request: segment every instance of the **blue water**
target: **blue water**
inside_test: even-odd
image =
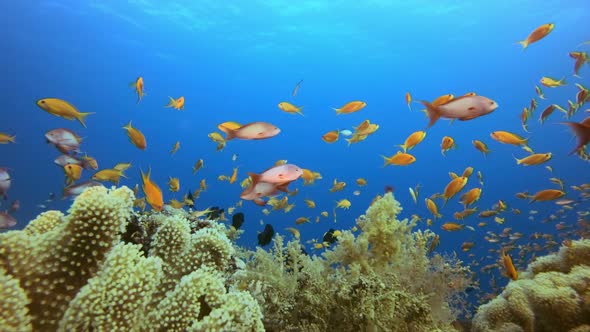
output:
[[[69,200],[44,203],[51,191],[60,195],[64,183],[62,170],[52,162],[60,153],[42,137],[46,131],[63,126],[85,137],[81,150],[98,159],[100,168],[110,168],[120,161],[134,164],[121,184],[132,187],[140,181],[140,170],[152,169],[152,177],[164,190],[169,176],[181,178],[181,192],[173,194],[165,190],[165,199],[179,198],[205,178],[210,186],[196,202],[198,210],[211,206],[229,207],[239,201],[240,185],[216,181],[219,174],[231,175],[233,167],[239,166],[239,181],[249,172],[260,172],[282,159],[323,174],[314,186],[303,186],[301,179],[289,187],[300,192],[289,200],[297,205],[290,213],[274,212],[265,217],[258,206],[246,201],[240,211],[247,215],[240,243],[254,249],[257,232],[263,230],[262,220],[284,234],[298,216],[316,217],[323,210],[331,212],[336,200],[347,198],[353,203],[350,210],[338,210],[338,223],[329,218],[299,226],[303,241],[320,238],[329,228],[349,228],[385,185],[392,185],[404,209],[401,218],[416,214],[430,219],[423,198],[442,191],[449,180],[449,170],[460,174],[468,165],[483,173],[485,182],[478,210],[488,209],[501,198],[523,214],[503,213],[507,223],[499,225],[488,219],[486,228],[478,228],[476,215],[465,221],[477,231],[443,232],[436,220],[432,228],[441,235],[440,252],[460,251],[462,241],[476,241],[476,248],[458,255],[469,265],[471,252],[478,261],[501,246],[483,241],[486,230],[498,233],[506,226],[526,234],[517,244],[527,244],[531,232],[555,233],[554,222],[540,223],[559,208],[552,202],[529,204],[514,197],[515,192],[556,188],[547,178],[557,176],[566,183],[567,198],[579,198],[569,186],[590,182],[589,163],[568,154],[576,143],[568,128],[557,123],[565,119],[557,110],[542,126],[537,122],[541,111],[552,102],[567,107],[567,100],[575,98],[574,81],[589,86],[590,66],[581,69],[582,79],[574,78],[570,50],[590,50],[579,43],[589,40],[590,4],[586,1],[498,1],[471,5],[461,1],[370,1],[361,6],[355,1],[166,1],[4,1],[0,3],[0,82],[2,99],[0,131],[17,135],[17,144],[0,146],[0,167],[10,167],[13,183],[6,205],[15,198],[21,200],[21,208],[16,214],[20,228],[45,209],[36,206],[45,203],[50,209],[68,209]],[[410,112],[403,98],[407,90],[417,99],[431,100],[448,92],[458,96],[473,91],[497,101],[500,106],[492,115],[464,122],[439,121],[412,152],[418,161],[409,167],[384,167],[380,154],[391,155],[410,133],[426,128],[427,121],[416,102]],[[223,121],[268,121],[283,131],[272,139],[257,141],[230,141],[221,153],[207,137]],[[526,136],[535,152],[553,152],[553,175],[542,166],[516,166],[513,156],[524,157],[527,153],[517,147],[499,144],[488,136],[494,130],[507,130]],[[88,128],[41,111],[34,102],[49,96],[67,100],[83,112],[96,112],[87,119]],[[330,129],[351,129],[367,118],[381,127],[364,142],[348,146],[344,140],[328,145],[319,138]],[[519,115],[535,96],[534,86],[542,76],[565,77],[569,85],[555,89],[543,88],[546,96],[529,122],[530,134],[522,132]],[[517,43],[542,23],[555,22],[555,31],[523,52]],[[122,128],[129,120],[147,136],[148,148],[144,152],[132,146]],[[367,101],[367,108],[353,114],[336,116],[332,109],[353,100]],[[128,83],[142,75],[147,95],[139,105]],[[276,105],[285,100],[304,107],[304,117],[281,112]],[[169,97],[182,96],[187,100],[183,112],[165,108]],[[458,147],[441,156],[440,143],[444,134],[454,137]],[[452,213],[461,210],[457,197],[441,210],[445,221],[452,221]],[[575,226],[577,211],[588,210],[587,200],[559,220]],[[492,151],[487,158],[472,147],[472,139],[484,140]],[[406,188],[422,185],[418,206],[413,203]],[[348,183],[344,192],[329,193],[334,178]],[[202,157],[206,167],[193,176],[192,165]],[[318,208],[310,210],[304,204],[305,197],[315,200]],[[181,142],[181,149],[172,157],[169,152],[176,140]],[[294,85],[304,79],[297,97],[290,96]],[[369,186],[358,188],[354,179],[365,177]],[[582,121],[586,105],[570,121]],[[498,255],[492,252],[482,265],[493,263]],[[474,173],[466,189],[479,186]],[[528,219],[530,209],[539,210],[534,221]],[[507,280],[494,270],[501,286]],[[83,180],[94,174],[85,170]],[[351,195],[359,188],[361,196]],[[233,163],[232,154],[240,155]]]

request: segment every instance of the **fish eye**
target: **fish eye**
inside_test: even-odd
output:
[[[44,103],[45,103],[45,100],[42,100],[39,102]]]
[[[494,101],[490,101],[490,104],[493,105],[494,103]]]

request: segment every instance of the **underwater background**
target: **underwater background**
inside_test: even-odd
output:
[[[568,120],[558,110],[541,125],[538,120],[541,110],[553,103],[566,107],[578,91],[574,83],[588,86],[590,70],[586,64],[575,78],[570,51],[588,51],[590,45],[579,45],[589,39],[590,5],[587,1],[506,1],[465,3],[460,1],[364,1],[255,1],[7,1],[0,3],[0,69],[3,103],[0,113],[0,132],[16,134],[16,144],[0,145],[0,166],[10,169],[12,185],[2,210],[17,198],[22,206],[13,215],[18,221],[17,230],[45,209],[68,209],[71,200],[59,200],[64,186],[63,170],[52,162],[61,153],[45,142],[44,133],[55,128],[67,128],[84,137],[81,150],[97,159],[100,170],[125,161],[133,165],[119,184],[131,187],[141,183],[140,170],[151,170],[151,178],[164,190],[164,200],[179,199],[206,178],[208,186],[195,201],[195,209],[235,207],[243,190],[239,184],[249,172],[260,173],[282,159],[323,175],[314,185],[305,186],[300,179],[288,187],[299,192],[288,200],[296,205],[290,212],[274,211],[265,216],[261,207],[245,200],[235,211],[246,215],[240,244],[254,249],[258,235],[267,223],[286,236],[298,217],[309,217],[311,222],[296,226],[303,241],[319,240],[327,230],[350,228],[385,186],[391,186],[403,209],[400,218],[422,217],[418,228],[431,228],[441,236],[437,252],[456,252],[466,264],[472,264],[482,294],[496,291],[488,283],[492,274],[501,288],[509,281],[499,268],[480,273],[480,266],[497,263],[502,243],[490,243],[483,238],[490,232],[524,233],[515,246],[538,243],[542,248],[533,254],[540,255],[553,251],[546,238],[530,239],[532,233],[551,234],[556,242],[579,237],[579,220],[586,217],[589,205],[572,186],[590,182],[589,163],[570,153],[577,141],[563,121],[583,121],[587,105]],[[432,100],[448,92],[459,96],[471,92],[491,98],[500,105],[492,114],[469,121],[440,121],[428,130],[424,141],[410,151],[417,161],[409,166],[384,166],[381,155],[392,156],[412,131],[425,130],[428,122],[419,103],[405,104],[406,91],[416,100]],[[476,204],[482,212],[502,200],[509,206],[503,225],[486,218],[487,225],[479,228],[477,213],[462,222],[475,228],[445,233],[439,225],[453,219],[453,213],[462,210],[458,196],[439,208],[443,217],[428,226],[425,219],[432,218],[423,199],[443,190],[449,181],[449,172],[461,173],[469,165],[483,174],[482,198]],[[270,139],[254,141],[232,140],[220,152],[207,136],[226,120],[244,123],[266,120],[280,128],[282,133]],[[529,155],[524,149],[494,141],[489,134],[497,130],[511,131],[528,138],[531,148],[538,153],[552,152],[553,158],[542,166],[518,166],[514,159]],[[48,96],[67,100],[82,112],[95,112],[87,118],[87,128],[42,111],[34,102]],[[549,180],[553,176],[565,182],[565,198],[577,201],[569,211],[552,202],[533,202],[517,199],[515,193],[560,188]],[[328,130],[351,130],[367,118],[380,128],[362,142],[348,145],[343,136],[331,145],[320,139]],[[523,50],[517,43],[541,24],[555,22],[552,34]],[[144,152],[132,145],[122,127],[130,121],[146,135],[148,147]],[[565,78],[567,85],[553,89],[542,87],[546,100],[538,99],[535,88],[542,76]],[[529,134],[522,129],[520,114],[534,97],[540,105],[529,121]],[[334,109],[356,99],[368,103],[364,110],[351,114],[336,115]],[[146,95],[139,104],[128,84],[139,76],[144,78]],[[282,112],[276,105],[284,100],[302,107],[304,116]],[[184,111],[165,108],[169,97],[185,96]],[[458,147],[441,155],[440,142],[445,135],[453,137]],[[483,140],[492,151],[486,157],[472,146],[472,139]],[[166,190],[169,177],[178,177],[182,188],[176,194]],[[336,223],[332,214],[337,201],[346,198],[352,203],[349,210],[337,209]],[[231,184],[217,179],[219,175],[229,175],[238,166],[238,182]],[[348,184],[342,192],[329,192],[335,178]],[[524,269],[534,252],[529,251],[514,263]],[[420,184],[420,193],[416,205],[407,190]],[[204,167],[193,175],[192,167],[198,159],[204,159]],[[479,186],[474,173],[464,190]],[[171,156],[169,152],[176,141],[182,142],[179,151]],[[463,242],[476,243],[467,253],[460,249]],[[317,208],[309,210],[303,199],[314,199]],[[81,181],[89,179],[95,171],[84,170]],[[354,180],[364,177],[368,184],[360,188]],[[329,217],[314,221],[321,211],[329,211]],[[296,96],[292,96],[293,87],[303,80]],[[46,202],[50,193],[56,193],[57,199]],[[562,222],[561,234],[555,225]]]

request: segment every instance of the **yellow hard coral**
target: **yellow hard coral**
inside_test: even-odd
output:
[[[510,282],[500,296],[479,308],[473,320],[474,331],[505,331],[509,327],[516,331],[567,331],[581,329],[590,323],[590,251],[590,240],[573,241],[570,247],[563,246],[558,253],[543,257],[530,264],[526,272],[522,274],[519,280]]]
[[[46,233],[52,230],[63,222],[64,216],[61,211],[50,210],[42,213],[28,224],[23,230],[26,234],[30,236],[39,235]]]
[[[157,287],[161,277],[161,259],[152,257],[144,258],[137,245],[118,244],[107,256],[103,267],[96,276],[90,279],[71,302],[60,322],[58,331],[131,331],[139,329],[148,313],[152,294]]]
[[[27,305],[30,303],[24,291],[19,285],[19,281],[8,275],[7,275],[3,269],[0,269],[0,329],[4,332],[23,332],[32,331],[31,319],[28,313]]]
[[[79,290],[96,272],[105,255],[119,240],[130,213],[133,201],[133,192],[125,187],[110,191],[103,187],[94,187],[86,190],[76,198],[65,221],[45,233],[29,236],[24,230],[0,234],[0,264],[16,278],[20,279],[21,285],[32,302],[28,305],[34,329],[45,331],[55,330],[68,304]],[[56,215],[46,214],[46,218],[52,218]]]
[[[222,276],[216,271],[212,269],[204,268],[195,271],[183,277],[174,290],[168,293],[164,300],[159,303],[156,310],[154,310],[150,316],[150,324],[153,329],[160,331],[184,331],[193,324],[194,321],[201,319],[208,314],[212,307],[219,306],[225,293],[225,289]]]

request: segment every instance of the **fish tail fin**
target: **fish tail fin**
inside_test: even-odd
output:
[[[518,165],[519,165],[523,162],[522,161],[514,156],[514,154],[512,155],[515,160],[516,160],[517,164]]]
[[[251,172],[247,172],[248,176],[252,179],[252,183],[251,186],[253,189],[255,185],[260,181],[261,175]]]
[[[403,149],[403,152],[406,153],[407,149],[406,144],[405,146],[405,142],[404,144],[398,145],[397,146]]]
[[[130,130],[128,129],[132,128],[132,121],[130,120],[127,125],[126,125],[123,127],[121,128],[125,129]]]
[[[226,132],[225,130],[226,136],[225,141],[228,141],[234,139],[236,136],[236,130],[230,129],[226,127],[223,128],[226,128]]]
[[[337,115],[338,115],[342,113],[341,109],[337,108],[333,108],[334,112],[335,110]]]
[[[86,128],[85,119],[88,115],[94,114],[94,112],[87,112],[85,113],[79,113],[76,115],[76,119]]]
[[[438,109],[434,106],[428,102],[423,100],[418,101],[423,104],[426,108],[427,114],[430,120],[429,123],[428,128],[429,128],[439,119],[441,115],[439,109]]]
[[[8,137],[8,141],[12,143],[15,143],[16,135],[15,135]]]
[[[300,116],[304,116],[303,112],[302,111],[302,110],[304,107],[305,106],[301,106],[297,108],[296,113],[302,115]]]
[[[167,108],[172,107],[174,107],[175,103],[175,99],[169,96],[168,97],[170,100],[168,104],[164,106]]]
[[[524,40],[516,42],[522,46],[522,51],[523,51],[527,48],[529,44],[527,40],[526,39]]]
[[[578,139],[578,143],[575,149],[569,153],[570,155],[581,150],[584,146],[590,143],[590,127],[584,125],[580,123],[574,122],[562,122],[562,124],[568,125],[572,130]]]
[[[383,155],[380,156],[384,159],[384,166],[382,167],[385,167],[391,164],[392,164],[389,159],[389,158]]]

